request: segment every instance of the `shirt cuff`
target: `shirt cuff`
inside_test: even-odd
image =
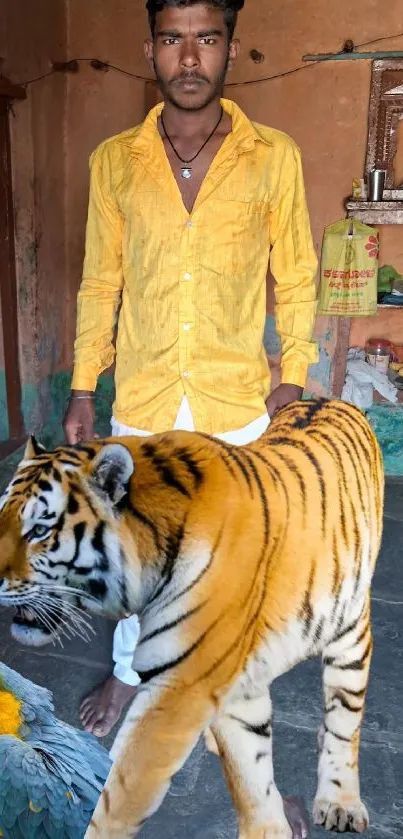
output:
[[[74,369],[71,384],[71,389],[76,390],[95,391],[97,384],[97,376],[91,374],[83,369],[76,367]]]
[[[292,362],[286,362],[281,369],[281,384],[290,384],[304,388],[306,384],[309,364],[304,364]]]
[[[113,672],[114,676],[120,681],[129,686],[136,687],[142,682],[139,676],[133,669],[117,663],[114,667]]]

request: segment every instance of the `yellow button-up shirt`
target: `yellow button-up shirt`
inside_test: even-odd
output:
[[[188,397],[196,429],[213,434],[240,428],[264,413],[270,386],[270,373],[263,342],[266,308],[266,277],[270,252],[270,268],[276,282],[276,325],[282,348],[282,382],[304,386],[309,363],[317,361],[317,347],[311,340],[316,308],[315,277],[317,262],[312,243],[299,150],[288,135],[251,122],[233,102],[222,99],[222,105],[232,119],[232,129],[211,164],[191,213],[186,211],[156,124],[163,105],[154,108],[142,124],[106,141],[92,154],[90,193],[83,278],[78,297],[77,333],[72,389],[95,390],[98,376],[116,359],[113,339],[116,314],[121,301],[117,332],[114,417],[125,425],[157,432],[172,428],[184,394]]]

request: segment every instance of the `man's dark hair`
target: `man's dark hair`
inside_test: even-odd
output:
[[[233,37],[237,21],[238,12],[244,7],[244,0],[148,0],[146,6],[148,13],[151,32],[154,38],[155,30],[156,14],[166,8],[184,8],[205,3],[207,5],[222,11],[224,15],[225,22],[228,28],[229,36],[229,41]]]

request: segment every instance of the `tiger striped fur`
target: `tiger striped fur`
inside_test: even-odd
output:
[[[117,618],[137,611],[141,617],[141,637],[132,662],[143,681],[113,746],[114,764],[86,834],[86,839],[130,839],[159,807],[173,775],[181,768],[202,732],[209,727],[216,742],[239,819],[239,839],[290,839],[291,833],[273,776],[270,682],[302,660],[319,654],[323,660],[324,721],[321,733],[314,821],[329,829],[363,831],[369,818],[360,797],[358,761],[360,729],[371,657],[370,584],[382,536],[383,472],[378,444],[361,411],[338,401],[314,400],[289,405],[275,415],[267,433],[258,441],[240,449],[198,433],[172,432],[148,438],[118,438],[44,452],[34,440],[0,501],[0,605],[23,608],[12,632],[28,643],[44,643],[63,629],[80,603],[97,612]]]

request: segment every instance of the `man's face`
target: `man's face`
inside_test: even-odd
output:
[[[183,111],[195,111],[203,109],[221,93],[228,67],[233,65],[238,52],[238,42],[228,43],[228,31],[222,11],[201,3],[187,8],[166,8],[157,14],[154,42],[146,40],[145,49],[146,56],[153,66],[164,99]]]

